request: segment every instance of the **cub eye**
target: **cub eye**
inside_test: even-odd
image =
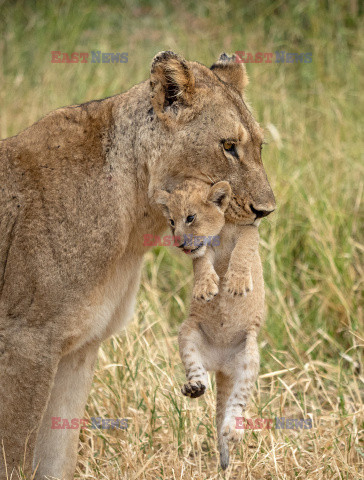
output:
[[[236,157],[238,156],[236,149],[236,145],[234,142],[230,141],[224,141],[222,142],[224,150],[232,155]]]
[[[197,215],[189,215],[188,217],[187,215],[186,222],[187,223],[192,223],[194,220],[196,216]]]
[[[174,226],[175,224],[173,220],[171,218],[169,221],[171,226]]]

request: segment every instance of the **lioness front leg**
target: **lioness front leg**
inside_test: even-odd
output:
[[[51,330],[47,329],[45,325],[33,326],[15,324],[13,319],[6,324],[5,319],[0,319],[0,472],[0,480],[19,477],[15,474],[20,466],[26,478],[33,478],[32,463],[38,429],[46,408],[60,355],[58,353],[57,342]]]
[[[72,429],[52,429],[52,417],[61,418],[57,423],[62,426],[62,419],[66,419],[71,425],[71,420],[83,418],[86,401],[90,390],[94,372],[94,367],[100,342],[95,343],[87,344],[76,351],[70,353],[62,358],[59,364],[47,409],[42,422],[37,438],[33,465],[37,470],[35,480],[43,480],[47,477],[53,477],[65,480],[73,480],[76,465],[80,428]]]
[[[218,294],[219,288],[218,289],[219,278],[213,266],[214,252],[212,248],[208,246],[204,255],[194,260],[193,264],[194,272],[194,277],[193,298],[199,300],[209,301]]]
[[[183,395],[188,396],[192,398],[196,398],[204,394],[208,384],[208,377],[207,372],[203,364],[203,359],[201,353],[201,348],[203,340],[200,333],[193,325],[189,325],[188,320],[182,325],[179,334],[179,352],[185,369],[188,382],[181,389]]]
[[[245,295],[253,290],[253,284],[251,270],[252,260],[259,244],[259,235],[258,228],[252,225],[240,227],[239,237],[230,258],[229,266],[224,278],[224,287],[227,292],[232,295]]]

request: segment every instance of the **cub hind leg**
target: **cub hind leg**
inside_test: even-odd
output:
[[[216,410],[217,420],[218,447],[220,455],[220,463],[223,470],[227,468],[229,464],[229,442],[235,442],[241,440],[245,430],[240,429],[236,430],[236,417],[241,417],[246,407],[259,370],[259,354],[257,342],[257,335],[255,331],[249,333],[246,338],[244,349],[240,352],[230,361],[224,366],[223,371],[216,372],[217,398]]]
[[[233,380],[233,387],[227,400],[222,428],[223,435],[227,437],[228,441],[238,441],[242,434],[243,430],[236,430],[236,417],[241,417],[242,413],[246,408],[250,396],[259,371],[259,353],[257,341],[257,333],[253,331],[247,334],[245,345],[242,351],[235,356],[232,361],[224,366],[224,372],[232,374]]]
[[[223,424],[225,417],[226,406],[234,385],[232,376],[224,374],[223,372],[217,371],[216,374],[216,387],[217,391],[216,404],[216,422],[217,428],[218,448],[220,455],[220,465],[224,471],[229,466],[229,448],[227,438],[223,434]]]
[[[179,334],[179,352],[185,369],[188,382],[183,386],[181,390],[184,395],[192,398],[196,398],[204,394],[208,384],[208,375],[203,361],[202,348],[204,340],[198,328],[191,322],[187,321],[182,324]]]

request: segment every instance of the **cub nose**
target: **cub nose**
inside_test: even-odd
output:
[[[271,213],[276,209],[272,207],[264,207],[257,209],[252,205],[250,205],[251,210],[256,216],[256,218],[262,218],[269,215]]]

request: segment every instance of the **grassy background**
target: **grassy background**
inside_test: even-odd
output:
[[[312,52],[312,64],[248,64],[251,82],[248,95],[258,120],[266,130],[268,142],[262,156],[277,200],[278,210],[261,224],[261,253],[264,263],[267,299],[267,320],[260,336],[261,372],[247,417],[312,417],[313,430],[282,430],[247,432],[243,445],[234,451],[226,479],[364,479],[363,470],[363,373],[360,352],[363,346],[363,211],[364,161],[363,109],[364,47],[363,8],[357,0],[345,1],[282,0],[248,2],[228,1],[112,1],[6,2],[0,0],[0,139],[15,134],[54,108],[120,93],[148,77],[151,60],[158,51],[170,49],[210,66],[222,51],[274,52],[280,50],[296,53]],[[195,402],[181,397],[179,390],[184,378],[176,342],[178,327],[187,314],[189,294],[193,278],[190,262],[170,249],[160,247],[147,253],[134,321],[126,332],[103,344],[86,415],[130,419],[128,432],[86,431],[82,433],[77,478],[132,479],[213,479],[223,477],[217,467],[213,390]],[[67,52],[129,52],[127,64],[51,64],[52,50]]]

